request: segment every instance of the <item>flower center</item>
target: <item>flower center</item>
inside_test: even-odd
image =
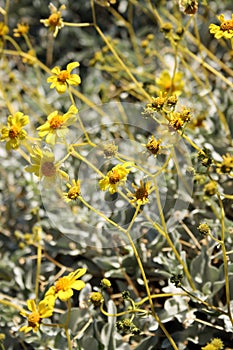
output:
[[[68,192],[67,197],[70,199],[77,199],[80,195],[80,190],[78,186],[75,186],[71,188],[70,189]]]
[[[137,189],[135,193],[135,196],[137,200],[141,200],[149,198],[148,197],[148,191],[144,188],[146,187],[141,187]]]
[[[64,82],[62,83],[66,82],[66,81],[70,76],[69,72],[66,70],[62,70],[59,74],[57,79],[58,79],[59,82]]]
[[[115,184],[120,181],[120,174],[116,171],[113,170],[110,176],[109,177],[109,183],[113,185],[114,184]]]
[[[51,128],[53,129],[57,129],[61,127],[64,121],[63,118],[63,116],[57,115],[53,117],[49,122]]]
[[[146,147],[151,153],[155,155],[159,152],[160,146],[160,141],[157,141],[153,139],[151,140],[150,140],[146,146]]]
[[[53,13],[53,15],[52,13],[48,19],[49,24],[54,27],[56,27],[59,23],[60,19],[60,15],[57,13]]]
[[[43,175],[47,177],[51,177],[55,175],[56,173],[56,169],[55,165],[51,162],[44,162],[41,167],[42,176]]]
[[[220,26],[220,29],[223,31],[228,31],[233,30],[233,21],[231,20],[227,20],[223,22],[222,22]]]
[[[9,134],[8,134],[11,139],[13,139],[17,138],[17,135],[18,137],[20,131],[18,127],[14,126],[12,126],[9,131]]]
[[[36,324],[40,322],[41,319],[40,316],[39,312],[36,311],[32,313],[28,316],[28,322],[29,326],[33,327],[37,325]]]
[[[55,283],[55,293],[58,293],[60,291],[64,291],[64,290],[68,289],[69,285],[69,278],[66,276],[65,276],[61,278]]]

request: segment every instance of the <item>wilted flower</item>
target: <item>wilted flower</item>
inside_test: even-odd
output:
[[[25,170],[34,174],[41,179],[43,178],[45,181],[45,185],[49,185],[54,184],[55,181],[57,177],[64,178],[62,179],[68,180],[68,174],[61,170],[60,169],[60,164],[59,162],[55,162],[55,157],[53,153],[49,150],[47,149],[42,150],[37,144],[30,155],[31,161],[31,165],[27,166]]]

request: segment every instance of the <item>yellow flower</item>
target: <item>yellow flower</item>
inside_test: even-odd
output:
[[[47,318],[52,316],[53,312],[54,305],[53,303],[49,303],[49,300],[41,300],[37,307],[34,300],[28,300],[27,303],[28,308],[31,312],[29,313],[23,310],[20,314],[25,317],[27,318],[28,323],[29,324],[22,327],[21,327],[19,331],[26,333],[30,332],[32,330],[35,332],[37,332],[39,328],[43,318]]]
[[[221,14],[221,15],[217,17],[221,23],[220,26],[214,24],[210,24],[209,27],[210,33],[213,34],[216,39],[219,39],[223,37],[227,39],[229,39],[233,37],[233,13],[231,20],[225,20],[224,14]]]
[[[46,136],[46,142],[53,145],[56,143],[58,137],[59,138],[64,139],[68,132],[68,126],[69,126],[74,123],[77,119],[75,115],[78,111],[78,109],[73,105],[69,108],[68,112],[63,115],[59,115],[58,111],[55,111],[50,114],[47,118],[47,120],[44,124],[37,128],[38,131],[39,129],[38,135],[42,138]]]
[[[200,348],[203,350],[222,350],[224,345],[223,344],[222,340],[218,338],[214,338],[213,340],[204,347]]]
[[[131,170],[131,168],[134,164],[131,162],[125,162],[127,163],[117,165],[110,170],[104,178],[99,181],[99,183],[101,190],[105,191],[108,189],[111,194],[114,194],[117,190],[117,186],[122,185],[126,182],[127,176]],[[128,169],[126,168],[131,167]]]
[[[184,85],[184,83],[182,79],[183,78],[183,74],[180,72],[176,72],[174,77],[173,81],[168,71],[167,70],[163,70],[159,77],[160,78],[156,78],[156,83],[160,90],[167,92],[174,93],[178,96],[179,95],[182,93]]]
[[[8,150],[13,149],[17,149],[22,141],[27,137],[27,132],[24,130],[22,128],[29,123],[29,117],[20,112],[17,112],[17,113],[13,115],[14,116],[10,115],[8,117],[7,127],[3,127],[1,130],[1,141],[6,141],[6,149]]]
[[[45,181],[45,185],[50,185],[54,183],[57,177],[63,178],[68,181],[68,174],[61,170],[60,169],[60,164],[59,162],[55,163],[55,157],[53,153],[49,150],[46,150],[48,149],[43,150],[37,145],[36,145],[33,150],[33,151],[30,155],[31,161],[31,165],[27,166],[25,170],[34,174],[41,179],[43,178]]]
[[[9,30],[8,26],[3,22],[0,22],[0,37],[3,37],[8,34]]]
[[[85,283],[81,280],[76,280],[85,274],[87,269],[83,268],[82,269],[78,269],[73,272],[72,272],[66,276],[59,278],[55,284],[55,285],[49,288],[45,295],[45,300],[47,300],[47,298],[52,305],[53,300],[54,301],[58,298],[62,301],[66,301],[72,297],[73,295],[73,289],[78,291],[84,288],[85,287]]]
[[[217,172],[222,173],[231,173],[229,172],[233,171],[233,156],[228,153],[227,154],[222,156],[223,160],[221,163],[217,165]]]
[[[48,83],[52,83],[50,87],[51,89],[55,87],[58,93],[63,93],[66,91],[67,85],[72,85],[76,86],[80,84],[81,82],[79,75],[75,74],[70,74],[72,70],[79,66],[79,62],[72,62],[67,65],[67,69],[66,70],[62,70],[57,66],[55,66],[52,70],[53,75],[49,77],[48,77],[47,81]]]
[[[74,181],[76,180],[72,180],[72,185],[68,183],[66,184],[69,189],[68,192],[63,193],[63,198],[64,198],[66,202],[70,202],[72,200],[77,200],[80,195],[80,180]]]
[[[148,182],[144,183],[141,179],[140,182],[140,186],[136,186],[136,185],[132,183],[132,185],[135,190],[135,192],[133,193],[128,193],[128,196],[133,198],[131,201],[132,203],[135,202],[140,205],[143,205],[149,202],[149,201],[148,197],[151,192],[150,188],[151,186],[151,182]]]
[[[19,37],[23,36],[28,33],[29,27],[29,25],[25,23],[18,23],[17,26],[17,28],[13,29],[14,35],[14,37]]]
[[[51,14],[49,17],[50,18],[40,20],[41,24],[42,23],[47,27],[49,27],[50,31],[54,32],[53,33],[53,36],[56,37],[58,33],[59,30],[63,27],[64,27],[64,23],[62,18],[61,16],[61,12],[66,9],[65,5],[61,5],[59,9],[59,10],[51,3],[50,2],[49,6]]]
[[[104,299],[102,294],[99,292],[92,292],[90,295],[90,299],[89,299],[95,307],[100,306],[101,303],[103,303]]]
[[[204,191],[205,195],[210,196],[211,196],[217,193],[218,187],[217,188],[217,183],[215,181],[211,181],[204,186]]]

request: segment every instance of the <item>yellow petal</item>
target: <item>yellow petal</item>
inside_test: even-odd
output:
[[[67,65],[67,70],[69,73],[74,69],[80,65],[79,62],[72,62]]]

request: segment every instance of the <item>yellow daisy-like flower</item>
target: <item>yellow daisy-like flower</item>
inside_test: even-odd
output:
[[[64,178],[62,179],[68,180],[69,177],[68,174],[61,170],[60,169],[60,164],[58,161],[56,164],[54,154],[49,150],[43,150],[37,145],[36,145],[33,150],[33,151],[30,155],[31,161],[31,165],[27,166],[25,170],[34,174],[41,179],[43,178],[45,181],[45,185],[50,185],[55,183],[57,177]]]
[[[72,85],[76,86],[80,84],[81,82],[79,75],[75,74],[71,74],[71,71],[80,65],[79,62],[73,62],[68,64],[66,70],[62,70],[57,66],[55,66],[52,70],[53,75],[49,77],[48,77],[47,81],[48,83],[52,83],[50,87],[51,89],[55,87],[58,93],[63,93],[67,90],[67,85]]]
[[[45,295],[45,300],[47,300],[48,299],[50,303],[52,303],[58,298],[62,301],[66,301],[72,297],[73,295],[73,289],[78,291],[84,288],[86,284],[81,280],[77,280],[86,273],[86,268],[81,268],[83,269],[78,269],[73,272],[72,272],[66,276],[59,278],[55,284],[55,285],[49,288]]]
[[[156,83],[160,90],[167,92],[169,92],[178,96],[182,93],[184,87],[183,74],[182,72],[176,72],[174,78],[172,82],[172,78],[167,70],[164,70],[156,80]]]
[[[223,160],[220,164],[217,165],[217,172],[220,173],[231,173],[233,170],[233,155],[230,155],[228,152],[227,154],[222,156]]]
[[[58,33],[59,30],[63,27],[64,27],[64,23],[62,18],[61,15],[62,15],[61,12],[66,9],[65,5],[64,4],[60,6],[59,10],[51,3],[50,2],[49,7],[51,14],[48,19],[42,19],[39,21],[45,25],[43,26],[49,27],[50,31],[54,32],[53,33],[53,36],[56,37]]]
[[[136,186],[136,185],[132,183],[133,189],[134,187],[135,191],[134,193],[128,193],[128,196],[133,198],[131,201],[132,203],[135,202],[140,205],[143,205],[149,202],[149,198],[148,197],[151,192],[151,182],[148,182],[144,183],[141,179],[140,182],[140,186]]]
[[[72,180],[72,185],[68,183],[66,184],[69,189],[68,192],[63,193],[63,198],[64,198],[66,202],[70,202],[70,201],[78,199],[80,195],[80,180]]]
[[[68,126],[72,125],[76,120],[77,119],[75,115],[78,111],[78,109],[73,105],[69,108],[68,112],[63,115],[60,115],[57,110],[53,112],[47,117],[47,121],[44,124],[37,128],[38,131],[39,129],[38,135],[42,138],[46,136],[46,142],[53,145],[56,143],[58,137],[59,138],[64,139],[68,132]]]
[[[0,37],[3,37],[8,34],[9,30],[8,26],[3,22],[0,22]]]
[[[54,307],[54,304],[49,302],[49,300],[41,300],[37,307],[34,300],[28,300],[27,302],[28,310],[32,312],[29,313],[23,310],[20,314],[25,317],[27,318],[28,323],[29,324],[22,327],[21,327],[19,331],[26,333],[30,332],[32,330],[35,332],[37,332],[39,328],[43,318],[48,318],[52,316]]]
[[[17,149],[22,141],[27,137],[27,132],[22,128],[29,123],[29,117],[20,112],[17,112],[17,113],[13,115],[14,116],[10,115],[8,117],[7,127],[3,127],[1,130],[1,141],[6,141],[6,149],[8,150],[13,149]]]
[[[19,37],[23,36],[28,33],[29,27],[29,25],[25,23],[18,23],[17,26],[17,28],[13,29],[14,35],[13,33],[14,37]]]
[[[111,194],[113,194],[117,191],[117,187],[124,184],[126,182],[127,176],[131,170],[133,165],[135,165],[131,162],[126,162],[123,164],[119,164],[112,168],[103,179],[100,180],[99,183],[101,190],[105,191],[108,189]]]
[[[233,15],[232,13],[232,17],[230,20],[226,20],[223,13],[221,15],[217,17],[221,23],[220,26],[214,24],[210,24],[209,27],[210,33],[213,34],[216,39],[219,39],[223,37],[227,39],[233,38]]]

